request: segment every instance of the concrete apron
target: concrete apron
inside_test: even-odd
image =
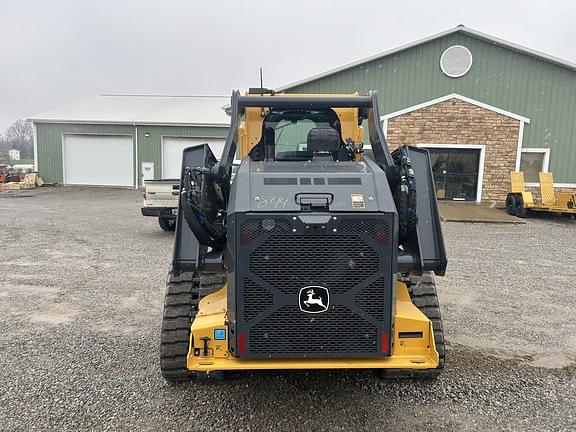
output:
[[[514,216],[508,215],[504,209],[495,208],[490,206],[490,204],[463,202],[438,201],[438,205],[442,221],[447,222],[489,223],[500,223],[525,224],[525,221]]]

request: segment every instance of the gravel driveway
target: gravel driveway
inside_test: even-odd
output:
[[[70,187],[0,195],[0,258],[0,429],[5,430],[233,430],[383,430],[389,427],[396,431],[489,430],[576,430],[576,245],[576,221],[532,218],[526,225],[499,225],[452,223],[443,225],[449,253],[448,275],[438,280],[448,346],[447,369],[436,382],[380,381],[369,371],[328,371],[248,373],[230,383],[195,383],[171,386],[162,380],[158,366],[158,349],[165,277],[171,257],[173,235],[160,230],[155,219],[140,216],[141,193],[128,190]]]

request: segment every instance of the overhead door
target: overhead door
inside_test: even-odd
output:
[[[65,135],[63,145],[64,177],[64,184],[97,185],[122,186],[133,186],[134,182],[133,140],[132,136],[75,135]]]
[[[224,147],[225,139],[211,138],[170,137],[163,137],[162,144],[162,178],[180,178],[181,165],[182,161],[182,153],[185,148],[200,144],[208,143],[212,151],[218,160],[220,158]]]

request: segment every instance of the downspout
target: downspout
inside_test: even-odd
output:
[[[37,136],[37,127],[35,122],[32,122],[33,128],[33,147],[34,167],[34,171],[38,173],[38,157]]]
[[[135,132],[135,153],[134,157],[135,173],[135,189],[139,189],[139,180],[138,171],[139,163],[138,142],[138,127],[136,123],[134,122],[133,124]]]

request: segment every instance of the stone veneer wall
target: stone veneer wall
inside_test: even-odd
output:
[[[517,151],[520,121],[512,118],[454,98],[446,101],[392,118],[388,120],[387,136],[389,147],[393,149],[401,145],[430,144],[468,144],[485,145],[485,155],[482,192],[481,198],[483,202],[494,202],[499,205],[503,205],[510,188],[510,171],[514,171]]]

